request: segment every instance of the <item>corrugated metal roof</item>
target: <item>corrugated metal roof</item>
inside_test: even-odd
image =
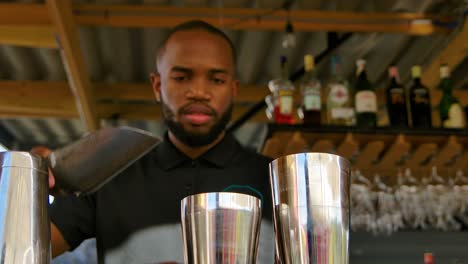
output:
[[[167,29],[149,29],[94,27],[80,27],[80,37],[86,63],[92,80],[111,83],[126,82],[148,82],[148,73],[154,70],[154,55],[155,49],[168,33]],[[409,70],[412,64],[428,65],[452,36],[436,35],[415,37],[407,35],[383,33],[355,33],[334,52],[342,57],[342,68],[345,75],[352,76],[354,69],[354,61],[358,58],[368,59],[369,78],[378,88],[386,82],[386,70],[391,63],[398,65],[405,81],[409,79]],[[240,31],[226,30],[227,34],[231,37],[238,51],[238,72],[241,83],[265,85],[271,78],[279,75],[278,57],[286,52],[290,60],[290,72],[296,71],[302,64],[302,56],[307,53],[318,54],[327,48],[327,39],[326,32],[297,32],[297,48],[286,51],[281,47],[282,32],[272,31]],[[67,80],[59,52],[53,49],[27,48],[0,45],[0,78],[8,80]],[[2,128],[6,134],[11,134],[18,147],[34,144],[47,144],[53,146],[64,144],[79,137],[85,130],[78,120],[42,119],[1,119]],[[411,12],[452,13],[458,11],[464,4],[462,0],[381,1],[369,0],[333,0],[329,1],[313,0],[297,0],[293,7],[297,9],[311,9],[366,12],[383,12],[404,11]],[[81,0],[76,3],[99,4],[138,4],[169,5],[190,7],[195,6],[199,7],[208,6],[219,8],[222,15],[222,7],[249,7],[276,8],[282,5],[282,0],[149,0],[132,1],[116,0],[103,0],[89,1]],[[453,77],[457,86],[461,87],[467,84],[468,58],[453,71]],[[154,122],[142,121],[129,123],[160,134],[162,125]],[[318,65],[319,76],[324,80],[329,76],[329,59],[327,58]],[[255,132],[247,128],[240,138],[251,138]],[[24,0],[19,2],[45,2]]]

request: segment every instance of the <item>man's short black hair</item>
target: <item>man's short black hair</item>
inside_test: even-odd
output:
[[[202,30],[215,35],[222,37],[229,45],[231,49],[233,59],[233,63],[234,69],[236,66],[236,51],[233,43],[229,37],[221,30],[214,26],[208,23],[201,20],[191,20],[178,25],[171,29],[171,30],[167,36],[161,44],[157,50],[156,60],[158,60],[164,52],[167,43],[171,36],[178,32],[183,31],[198,30]]]

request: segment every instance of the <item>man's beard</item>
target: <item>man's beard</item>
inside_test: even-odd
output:
[[[161,99],[162,110],[164,121],[168,128],[171,133],[179,140],[183,143],[189,146],[194,147],[198,147],[208,145],[216,140],[220,134],[224,131],[231,118],[233,105],[231,102],[226,110],[217,121],[209,131],[205,133],[200,133],[187,131],[180,123],[175,121],[175,115],[172,111],[167,104],[166,104]],[[184,108],[188,106],[187,105],[179,109],[179,116],[183,113]],[[216,120],[218,116],[213,109],[213,118]]]

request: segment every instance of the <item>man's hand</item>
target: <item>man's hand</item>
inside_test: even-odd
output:
[[[55,196],[62,193],[63,192],[61,192],[55,188],[55,177],[49,167],[48,170],[48,180],[49,188],[51,195]],[[53,151],[48,148],[43,146],[35,146],[37,147],[33,147],[30,152],[34,154],[38,155],[44,158],[47,158],[52,152]]]
[[[52,256],[53,258],[60,255],[65,252],[70,248],[68,244],[65,240],[59,229],[51,222],[51,236]],[[38,155],[46,159],[52,152],[49,148],[42,146],[37,146],[32,148],[30,152],[34,154]],[[49,176],[48,178],[50,194],[55,195],[53,196],[59,195],[63,193],[55,187],[55,179],[50,168],[48,168]]]

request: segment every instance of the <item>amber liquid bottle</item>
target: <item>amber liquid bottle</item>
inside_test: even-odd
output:
[[[410,109],[411,113],[412,127],[417,128],[432,128],[432,116],[430,96],[428,88],[422,84],[420,77],[421,75],[421,66],[413,66],[411,71],[412,71],[413,82],[411,88],[410,86],[409,95]]]
[[[408,127],[408,121],[406,104],[407,104],[405,88],[400,83],[398,68],[395,66],[391,66],[389,69],[389,73],[390,83],[387,88],[386,91],[387,110],[389,118],[390,124],[393,127]]]

